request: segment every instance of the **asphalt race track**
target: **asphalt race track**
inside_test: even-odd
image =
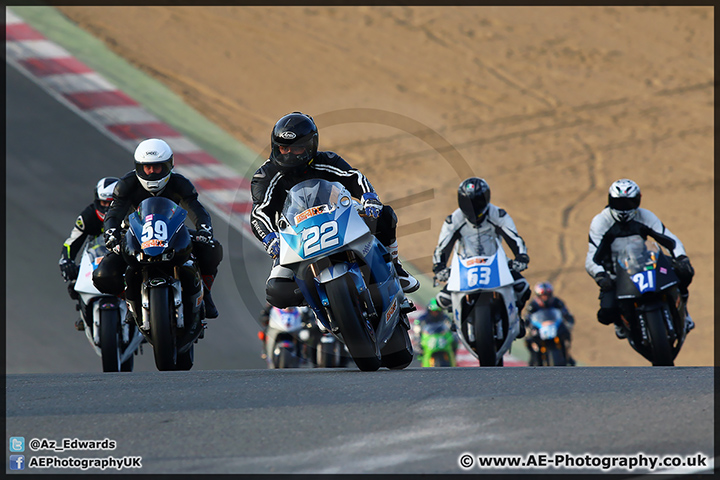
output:
[[[476,368],[383,370],[367,374],[354,369],[265,371],[255,321],[269,264],[267,256],[216,216],[215,233],[225,247],[225,257],[213,292],[221,317],[211,321],[205,337],[195,348],[196,365],[191,372],[156,372],[149,345],[136,360],[134,373],[104,374],[84,335],[73,328],[76,313],[57,268],[60,249],[78,213],[92,200],[92,186],[102,176],[119,176],[133,168],[130,154],[8,65],[6,78],[6,438],[49,439],[113,440],[118,444],[113,451],[25,451],[26,462],[38,455],[75,458],[141,456],[142,468],[130,473],[464,473],[458,462],[461,455],[515,455],[568,453],[576,456],[703,455],[710,466],[714,454],[713,369],[709,367],[658,368]],[[480,470],[475,463],[467,472],[552,473],[553,469],[522,467],[500,470]],[[565,473],[604,473],[599,469],[565,469]],[[611,470],[611,473],[636,474],[647,470]],[[80,471],[56,468],[42,472],[72,473]]]

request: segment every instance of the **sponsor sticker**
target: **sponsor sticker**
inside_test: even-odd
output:
[[[476,257],[469,259],[465,262],[465,266],[470,266],[478,264],[483,264],[487,263],[487,259],[485,258]]]
[[[395,298],[391,306],[388,310],[386,314],[386,323],[388,323],[395,312],[397,308],[397,298]]]
[[[167,242],[165,242],[154,238],[149,240],[142,243],[141,245],[141,249],[144,249],[154,247],[167,247]]]
[[[326,212],[327,210],[326,205],[312,207],[296,215],[294,218],[295,223],[298,224],[303,221],[309,218]]]

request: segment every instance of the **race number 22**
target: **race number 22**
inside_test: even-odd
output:
[[[306,257],[319,251],[339,244],[338,231],[338,224],[335,220],[326,222],[319,226],[312,226],[304,229],[302,233],[303,245],[303,252]]]

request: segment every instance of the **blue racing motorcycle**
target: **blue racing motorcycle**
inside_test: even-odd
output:
[[[406,314],[414,309],[402,291],[389,252],[373,235],[347,189],[341,184],[320,179],[311,179],[297,184],[289,191],[278,222],[280,242],[279,264],[292,270],[305,300],[314,311],[320,323],[346,345],[357,366],[364,371],[374,371],[382,366],[392,369],[406,368],[412,361],[413,351],[408,332],[410,325]]]

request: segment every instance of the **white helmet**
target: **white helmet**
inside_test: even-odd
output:
[[[136,174],[140,182],[146,190],[154,194],[159,193],[166,185],[169,179],[173,169],[173,152],[169,145],[164,141],[160,139],[148,139],[141,142],[137,147],[134,153]],[[144,165],[153,165],[161,167],[159,172],[147,173],[145,171]]]
[[[641,194],[639,186],[633,181],[628,179],[621,179],[616,181],[610,186],[608,196],[608,204],[611,214],[616,221],[623,222],[628,222],[634,218],[640,205],[641,199]]]
[[[113,177],[105,177],[99,180],[94,190],[94,203],[96,214],[101,221],[104,220],[106,214],[109,208],[109,205],[104,205],[100,202],[113,202],[114,189],[120,179]]]

